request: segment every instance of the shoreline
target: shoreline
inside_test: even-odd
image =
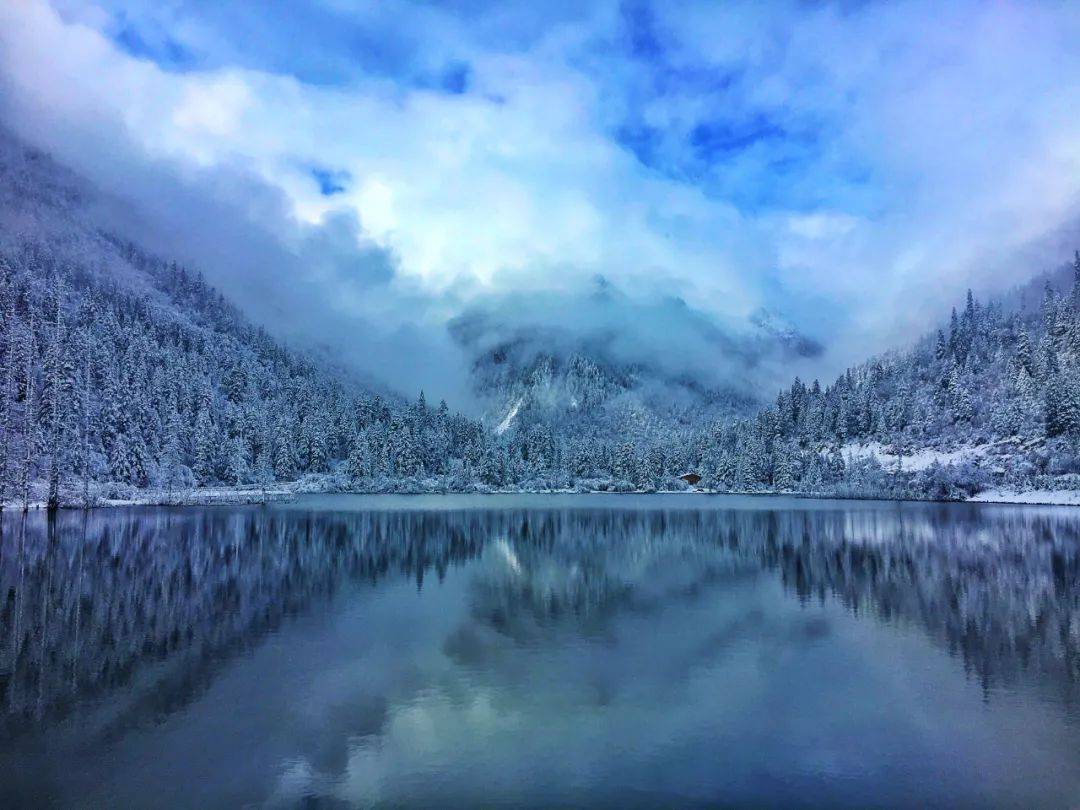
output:
[[[303,496],[353,495],[358,496],[393,495],[411,496],[434,495],[470,495],[491,496],[524,495],[656,495],[782,497],[812,500],[840,500],[844,501],[877,500],[899,503],[935,503],[1052,506],[1080,506],[1080,490],[1035,490],[1015,491],[1000,489],[988,490],[963,500],[940,500],[795,492],[725,491],[696,489],[658,490],[603,490],[599,489],[499,490],[480,491],[458,490],[426,491],[352,491],[336,489],[299,490],[286,488],[262,489],[215,487],[170,493],[149,491],[120,499],[98,498],[88,507],[77,501],[62,502],[58,509],[66,511],[74,510],[134,507],[178,507],[252,505],[289,502]],[[0,505],[0,513],[20,513],[25,510],[20,502],[7,502]],[[47,511],[45,500],[30,501],[26,511]]]

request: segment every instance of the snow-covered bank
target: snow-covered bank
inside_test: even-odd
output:
[[[924,470],[935,464],[946,465],[979,460],[993,452],[997,445],[992,443],[957,448],[952,450],[940,450],[932,448],[919,448],[902,455],[894,452],[889,452],[883,444],[877,441],[864,443],[848,443],[840,449],[848,463],[855,459],[874,458],[884,469],[891,470],[902,469],[909,472]]]
[[[977,494],[970,498],[969,502],[1057,505],[1080,506],[1080,491],[1074,490],[1033,490],[1018,492],[1001,489],[991,489]]]
[[[391,494],[414,495],[526,495],[549,494],[669,495],[787,497],[808,499],[922,501],[935,499],[912,497],[887,492],[838,490],[806,491],[733,490],[683,486],[640,489],[623,482],[592,480],[568,486],[492,487],[474,483],[463,486],[461,481],[439,477],[375,481],[369,486],[356,486],[337,475],[314,475],[264,488],[255,486],[194,488],[171,491],[110,486],[99,486],[91,489],[91,507],[243,505],[291,501],[302,495],[376,495]],[[1080,488],[1014,490],[1000,487],[985,490],[967,498],[944,498],[956,502],[1080,506]],[[69,491],[62,494],[61,508],[81,509],[85,504],[81,495]],[[28,508],[34,510],[44,509],[43,488],[38,486]],[[11,512],[21,511],[23,503],[9,501],[3,504],[3,510]]]
[[[138,492],[129,498],[113,499],[104,499],[95,505],[102,506],[166,505],[180,506],[192,506],[226,504],[255,504],[276,501],[289,500],[295,497],[295,492],[286,488],[262,489],[240,488],[225,488],[194,489],[170,493],[155,491]]]
[[[170,492],[159,490],[135,490],[122,497],[113,497],[91,494],[90,505],[94,508],[138,506],[194,506],[260,504],[275,501],[286,501],[294,498],[296,493],[292,489],[279,487],[266,489],[217,487],[202,489],[191,489]],[[60,509],[84,508],[87,502],[81,497],[68,495],[61,498]],[[8,501],[2,504],[3,511],[20,511],[24,508],[22,502]],[[30,510],[41,510],[47,508],[44,499],[37,498],[30,501],[26,508]]]

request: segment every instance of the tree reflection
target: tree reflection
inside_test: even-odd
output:
[[[471,610],[475,620],[518,642],[544,645],[553,631],[603,635],[610,618],[628,611],[654,611],[675,600],[692,600],[710,585],[773,572],[799,601],[835,599],[856,614],[912,624],[949,650],[988,689],[1030,672],[1070,704],[1080,672],[1080,522],[1065,511],[913,505],[876,508],[720,510],[571,509],[329,512],[251,508],[105,511],[83,514],[4,516],[0,529],[0,687],[3,734],[55,721],[84,701],[132,683],[151,668],[161,681],[138,713],[166,717],[203,692],[222,662],[255,645],[282,622],[356,583],[377,583],[385,577],[442,578],[450,567],[469,562]]]

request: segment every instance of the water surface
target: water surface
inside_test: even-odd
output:
[[[413,806],[1076,806],[1080,797],[1080,511],[1062,508],[907,504],[684,496],[342,497],[316,497],[282,506],[109,510],[2,518],[0,545],[0,806],[180,807]]]

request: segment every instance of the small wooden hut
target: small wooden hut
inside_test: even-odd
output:
[[[678,476],[680,479],[692,486],[696,486],[701,480],[701,476],[693,472],[688,472]]]

